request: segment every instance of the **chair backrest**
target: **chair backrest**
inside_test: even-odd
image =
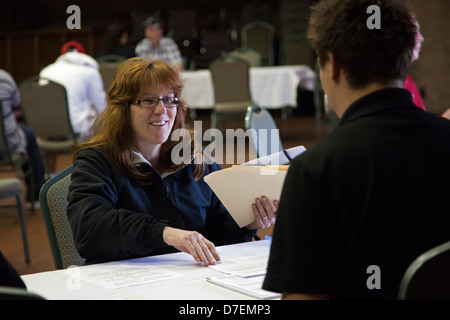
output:
[[[21,300],[45,300],[45,298],[37,294],[30,292],[23,288],[0,286],[0,300],[16,300],[14,301]]]
[[[281,139],[279,135],[279,131],[269,111],[257,105],[252,105],[247,108],[245,119],[245,127],[249,134],[250,146],[252,146],[256,152],[257,157],[260,157],[272,154],[283,150]]]
[[[102,78],[103,83],[106,94],[109,90],[113,80],[114,75],[118,67],[123,61],[99,61],[99,72]]]
[[[67,268],[72,265],[83,265],[85,261],[79,254],[74,243],[72,230],[67,215],[68,197],[68,190],[71,179],[71,174],[74,167],[71,166],[60,173],[56,176],[45,183],[40,192],[40,202],[44,217],[55,266],[58,269]]]
[[[249,65],[246,61],[239,59],[226,59],[220,58],[213,61],[210,65],[210,70],[213,84],[216,107],[216,111],[225,111],[219,106],[233,106],[231,109],[239,109],[231,111],[245,110],[252,100],[250,91],[249,70]],[[236,103],[236,108],[232,105]]]
[[[422,254],[409,266],[404,275],[400,284],[399,297],[400,300],[450,300],[450,241],[431,249]]]
[[[261,21],[255,21],[244,25],[241,30],[241,38],[242,46],[253,49],[261,53],[262,65],[265,66],[269,66],[274,64],[274,29],[273,25],[267,22]]]
[[[27,125],[31,128],[38,137],[42,139],[53,138],[60,138],[75,137],[72,127],[69,110],[68,99],[66,89],[63,85],[41,77],[35,76],[26,80],[19,85],[22,103],[22,108]]]
[[[261,55],[258,51],[248,48],[242,47],[234,50],[230,52],[226,55],[226,58],[234,59],[237,58],[247,61],[251,67],[254,67],[261,66]]]

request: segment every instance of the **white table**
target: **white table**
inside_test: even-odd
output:
[[[289,66],[250,67],[250,89],[253,100],[262,107],[269,109],[283,108],[288,106],[295,107],[297,103],[297,89],[298,85],[308,90],[313,91],[315,74],[307,65],[291,65]],[[188,108],[197,109],[210,109],[214,108],[214,90],[210,70],[187,71],[182,71],[182,77],[184,81],[184,86],[182,96],[186,101]]]
[[[82,272],[88,268],[103,267],[111,263],[69,268],[65,270],[58,270],[21,276],[29,291],[38,294],[49,300],[82,300],[141,299],[164,300],[250,300],[252,297],[219,286],[206,281],[207,277],[223,275],[223,273],[195,262],[190,255],[181,252],[177,253],[114,262],[123,269],[138,266],[159,267],[170,272],[175,272],[182,275],[180,277],[143,284],[124,287],[117,289],[110,289],[88,282],[74,278],[74,274]],[[217,247],[222,261],[243,257],[260,256],[268,256],[270,248],[270,240],[257,241],[233,245]]]

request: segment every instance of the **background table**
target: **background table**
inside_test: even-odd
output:
[[[125,267],[130,266],[145,265],[161,267],[167,270],[182,274],[182,277],[118,289],[108,289],[82,280],[75,286],[71,277],[78,267],[21,276],[28,290],[38,294],[47,299],[67,300],[98,299],[104,300],[117,299],[141,299],[164,300],[240,300],[253,299],[252,297],[230,290],[208,282],[206,277],[223,275],[223,273],[195,262],[190,255],[183,252],[115,262],[121,264]],[[217,247],[222,261],[242,257],[269,254],[270,240],[257,241],[233,245]],[[80,270],[90,266],[82,266]]]
[[[253,100],[262,107],[269,109],[283,108],[287,106],[296,107],[297,103],[297,89],[298,85],[313,92],[314,88],[315,73],[306,65],[294,65],[292,66],[284,66],[254,67],[250,68],[250,89]],[[184,81],[184,86],[182,96],[186,101],[188,108],[199,109],[210,109],[214,108],[214,90],[210,70],[198,70],[196,71],[182,71],[182,77]]]

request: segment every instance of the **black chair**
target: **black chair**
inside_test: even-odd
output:
[[[400,300],[450,300],[450,241],[431,249],[422,254],[409,266],[404,275],[400,284],[399,297]]]
[[[45,298],[37,294],[27,291],[26,289],[10,287],[0,286],[0,300],[45,300]]]

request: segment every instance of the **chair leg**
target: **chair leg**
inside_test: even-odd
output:
[[[29,252],[28,241],[25,218],[23,205],[21,200],[20,195],[16,195],[17,206],[19,214],[19,216],[21,227],[23,242],[25,255],[25,259],[26,263],[30,263],[30,257]]]
[[[56,154],[48,152],[48,153],[45,154],[45,165],[46,175],[46,179],[50,179],[55,172],[56,170]]]
[[[215,110],[212,110],[211,115],[210,126],[211,130],[212,128],[216,128],[217,126],[217,114]]]

